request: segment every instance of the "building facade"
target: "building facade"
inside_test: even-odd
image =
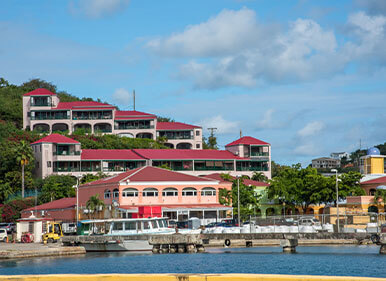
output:
[[[71,134],[77,130],[83,130],[87,133],[116,134],[122,136],[134,138],[146,138],[155,140],[158,137],[165,137],[167,147],[179,149],[202,149],[202,127],[177,122],[157,122],[157,115],[136,111],[119,111],[116,107],[109,104],[91,101],[61,102],[56,94],[44,89],[37,89],[28,93],[23,96],[23,128],[46,133],[59,132],[68,132]]]
[[[153,207],[158,210],[160,207],[162,216],[181,221],[186,220],[192,217],[198,217],[203,225],[215,221],[219,221],[228,216],[232,216],[232,207],[219,204],[218,194],[220,189],[231,189],[232,184],[207,178],[188,175],[181,173],[155,167],[145,166],[110,177],[81,185],[78,192],[79,196],[79,207],[82,217],[88,216],[89,212],[86,207],[86,203],[90,197],[96,195],[103,200],[106,207],[103,213],[103,218],[116,217],[120,217],[127,218],[136,217],[140,208],[149,207]]]
[[[340,166],[340,161],[341,160],[332,158],[324,157],[320,157],[322,158],[313,159],[312,162],[312,168],[322,168],[326,169],[339,168]]]
[[[226,173],[233,175],[245,175],[252,176],[254,172],[260,172],[271,179],[271,151],[270,144],[251,137],[244,137],[226,146],[226,150],[178,149],[89,149],[81,149],[81,143],[59,134],[51,134],[31,144],[35,157],[35,175],[43,179],[51,174],[81,176],[88,173],[96,174],[101,172],[110,175],[116,174],[145,166],[152,166],[156,167],[167,165],[172,170],[195,176],[207,175],[215,172]]]

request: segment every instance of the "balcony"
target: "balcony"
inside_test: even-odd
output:
[[[59,152],[55,151],[54,150],[53,155],[58,156],[74,156],[81,155],[81,151],[63,151]]]
[[[267,152],[257,152],[251,151],[250,155],[251,157],[262,156],[269,156],[269,153]]]
[[[30,106],[31,104],[31,107],[35,106],[33,107],[39,107],[48,106],[52,107],[53,105],[53,104],[46,101],[47,102],[31,102]]]
[[[213,167],[203,166],[198,166],[197,168],[197,165],[194,169],[197,171],[232,171],[235,169],[232,167],[219,167],[211,166]]]
[[[62,120],[69,119],[69,117],[65,116],[31,116],[30,119],[33,120]]]
[[[79,168],[71,167],[54,167],[53,170],[55,172],[79,172],[80,170]]]
[[[105,120],[112,119],[112,116],[74,116],[73,115],[72,120]]]
[[[268,167],[238,167],[237,166],[236,171],[269,171]]]
[[[121,125],[115,125],[114,128],[116,130],[123,130],[140,129],[154,129],[154,125],[141,125],[137,126]]]
[[[81,170],[83,172],[100,172],[101,170],[101,168],[99,167],[83,167],[82,165]]]

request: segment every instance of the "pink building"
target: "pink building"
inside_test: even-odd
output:
[[[86,203],[91,196],[98,194],[100,199],[102,199],[107,207],[103,217],[110,217],[116,214],[120,217],[131,217],[139,212],[138,208],[146,206],[161,207],[162,215],[174,219],[184,220],[194,216],[200,219],[203,225],[227,217],[227,213],[231,215],[232,209],[230,206],[224,206],[219,204],[218,195],[220,189],[231,189],[232,184],[226,182],[184,174],[155,167],[146,166],[103,179],[85,184],[79,187],[79,205],[82,213],[87,214]]]
[[[134,138],[146,138],[155,140],[158,137],[164,137],[168,138],[167,145],[172,148],[195,149],[202,149],[202,127],[190,125],[178,122],[157,122],[157,115],[136,111],[119,111],[116,107],[109,104],[91,101],[61,102],[57,95],[45,89],[37,89],[23,95],[23,128],[46,133],[50,133],[59,131],[72,133],[78,129],[82,129],[89,133],[116,134],[123,136]]]
[[[124,150],[102,149],[81,149],[81,144],[73,139],[57,134],[51,134],[31,144],[34,152],[36,165],[35,173],[39,177],[44,178],[52,174],[61,174],[66,175],[81,176],[88,173],[95,173],[102,172],[108,174],[115,174],[145,166],[157,166],[168,165],[172,170],[191,175],[200,176],[211,174],[215,172],[222,173],[227,173],[234,176],[239,175],[245,175],[252,176],[254,172],[261,172],[270,179],[271,177],[270,161],[271,161],[270,144],[251,137],[244,137],[226,146],[226,150],[180,149],[128,149]]]

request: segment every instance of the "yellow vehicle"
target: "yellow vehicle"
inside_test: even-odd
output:
[[[43,242],[47,243],[51,243],[56,242],[62,237],[63,237],[62,227],[60,223],[56,222],[47,222],[46,228],[47,230],[47,232],[42,236]]]

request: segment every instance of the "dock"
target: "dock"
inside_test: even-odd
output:
[[[84,255],[86,252],[84,247],[65,247],[58,244],[45,245],[37,243],[0,243],[0,259],[17,259],[21,258],[44,257],[69,256],[72,255]]]

